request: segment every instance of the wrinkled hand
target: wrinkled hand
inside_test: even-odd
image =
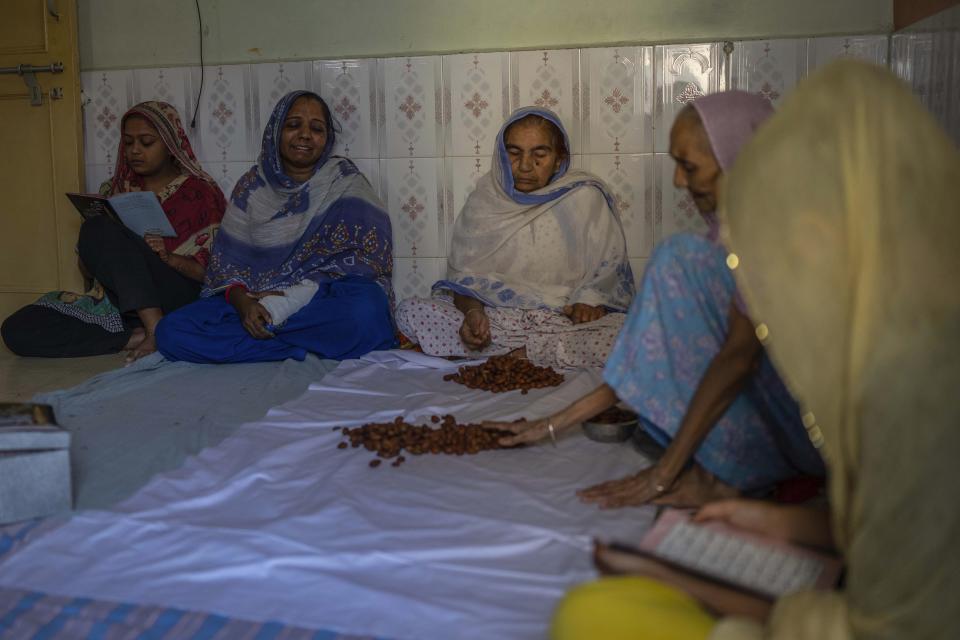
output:
[[[155,252],[162,261],[167,262],[169,258],[169,255],[165,247],[164,241],[161,236],[153,234],[145,234],[143,237],[151,250]]]
[[[234,306],[246,331],[253,337],[257,339],[272,339],[275,335],[266,329],[266,325],[273,322],[268,310],[246,292],[235,290],[231,294],[231,302]]]
[[[571,320],[573,324],[579,324],[598,320],[607,314],[606,308],[599,306],[595,306],[578,303],[572,305],[568,305],[563,308],[563,313]]]
[[[653,465],[636,474],[619,479],[606,482],[578,491],[577,494],[583,502],[595,503],[603,509],[642,505],[650,502],[657,504],[669,494],[669,486],[667,492],[658,492],[657,484],[668,484],[659,479],[657,466]]]
[[[461,339],[465,346],[472,350],[480,350],[490,344],[491,338],[489,320],[482,308],[472,308],[465,314],[464,319],[459,331]]]
[[[551,416],[530,422],[525,421],[513,422],[498,422],[486,421],[482,423],[483,428],[508,431],[516,435],[503,437],[497,442],[502,446],[513,446],[535,442],[549,437],[549,425],[552,421]],[[561,432],[570,427],[561,427],[554,421],[554,433],[557,437]]]
[[[772,503],[758,500],[740,499],[729,499],[710,503],[701,508],[692,519],[696,522],[720,521],[738,528],[783,540],[791,539],[789,524],[784,516],[785,508]]]

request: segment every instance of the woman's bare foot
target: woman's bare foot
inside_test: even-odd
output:
[[[737,489],[724,483],[698,464],[694,464],[678,477],[670,491],[654,501],[654,504],[678,507],[698,507],[712,501],[729,498],[739,497],[740,493]]]
[[[150,334],[144,336],[144,338],[138,346],[127,354],[126,361],[127,363],[131,363],[145,356],[155,352],[157,350],[156,341],[154,335]]]
[[[146,336],[145,330],[141,327],[137,327],[132,330],[129,340],[122,349],[122,351],[131,351],[137,348],[142,343]]]

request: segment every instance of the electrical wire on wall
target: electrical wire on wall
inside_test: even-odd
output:
[[[190,124],[190,129],[195,129],[198,109],[203,89],[204,81],[203,43],[203,32],[202,17],[199,4],[199,0],[195,0],[197,12],[199,31],[200,61],[200,85],[192,118]]]

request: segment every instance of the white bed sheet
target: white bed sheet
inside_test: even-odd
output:
[[[578,502],[574,489],[638,470],[649,463],[629,446],[593,443],[576,432],[561,438],[557,448],[547,445],[468,456],[409,456],[402,467],[367,467],[373,455],[362,448],[338,450],[339,435],[331,427],[404,416],[408,421],[424,421],[433,413],[452,413],[461,421],[543,415],[577,398],[600,382],[597,372],[573,372],[559,389],[493,394],[442,381],[454,363],[396,350],[343,363],[299,398],[270,411],[262,421],[241,427],[222,443],[188,459],[181,468],[156,477],[131,498],[107,511],[86,511],[0,562],[0,584],[51,593],[200,610],[233,617],[405,639],[544,638],[552,610],[567,588],[595,577],[590,558],[591,537],[638,541],[653,519],[652,507],[605,511]]]

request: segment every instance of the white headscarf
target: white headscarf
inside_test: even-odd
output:
[[[567,304],[582,303],[626,312],[634,293],[633,275],[628,262],[625,237],[615,204],[606,185],[592,174],[568,169],[568,158],[545,187],[530,193],[516,191],[504,140],[505,130],[515,122],[533,114],[554,123],[562,133],[569,150],[569,143],[559,118],[549,110],[529,107],[515,111],[502,127],[494,150],[491,172],[482,177],[468,199],[455,224],[446,279],[434,284],[434,290],[449,290],[476,298],[491,306],[527,309],[546,308],[558,310]]]

